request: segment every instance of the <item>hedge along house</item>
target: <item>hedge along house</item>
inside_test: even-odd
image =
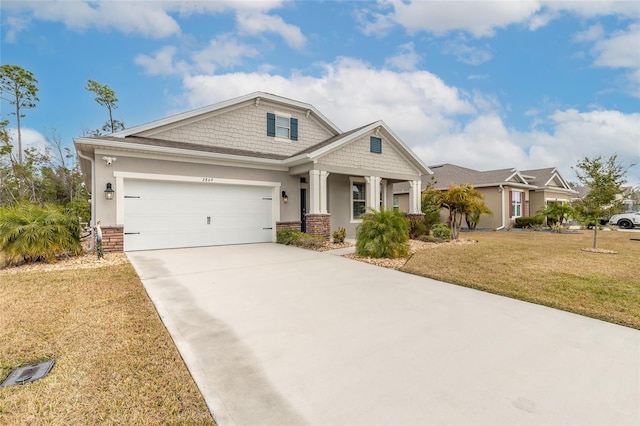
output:
[[[76,138],[74,142],[86,182],[92,193],[92,223],[101,222],[105,251],[124,251],[247,243],[274,242],[277,229],[292,229],[326,236],[339,227],[346,228],[348,236],[353,237],[363,211],[392,206],[393,184],[405,181],[410,188],[408,214],[420,214],[421,176],[431,172],[382,120],[343,133],[312,105],[270,94],[258,92],[231,100],[173,116],[105,136]]]
[[[484,171],[479,171],[451,164],[443,164],[429,167],[434,175],[427,177],[423,177],[422,188],[427,188],[431,183],[435,189],[445,191],[452,185],[470,184],[484,196],[485,203],[492,212],[492,215],[481,215],[477,228],[492,229],[502,229],[513,224],[516,218],[533,215],[541,208],[553,202],[570,202],[577,192],[572,189],[555,168],[547,168],[522,171],[512,168]],[[399,183],[394,188],[394,206],[403,211],[408,208],[408,186],[404,183]],[[442,221],[446,221],[446,211],[442,210],[441,217]]]

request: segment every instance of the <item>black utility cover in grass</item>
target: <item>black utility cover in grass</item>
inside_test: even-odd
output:
[[[55,363],[55,359],[51,359],[38,364],[33,364],[19,367],[9,374],[5,380],[0,385],[0,387],[15,385],[20,385],[32,382],[45,377],[50,371]]]

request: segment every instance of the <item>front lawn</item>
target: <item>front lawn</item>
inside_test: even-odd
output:
[[[48,271],[28,271],[15,274],[0,273],[0,381],[4,379],[11,370],[18,366],[55,358],[56,363],[48,376],[30,384],[0,388],[0,424],[118,424],[137,425],[160,424],[215,424],[200,393],[131,265],[127,263],[98,268]]]
[[[478,244],[458,245],[448,245],[418,252],[412,256],[401,270],[447,282],[536,303],[635,328],[640,329],[640,241],[632,241],[631,238],[640,238],[640,234],[624,232],[599,232],[599,248],[617,251],[618,254],[587,253],[580,249],[592,247],[593,231],[583,231],[578,234],[558,234],[543,232],[514,231],[510,232],[482,232],[462,233],[461,238],[477,239]]]

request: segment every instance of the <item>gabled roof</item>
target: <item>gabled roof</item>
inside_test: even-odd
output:
[[[437,189],[446,189],[453,184],[470,184],[476,187],[480,187],[497,186],[507,184],[527,187],[531,186],[521,174],[516,169],[512,168],[484,171],[479,171],[447,163],[430,167],[434,174],[435,180],[434,184]]]
[[[522,171],[522,174],[526,177],[528,182],[540,188],[547,187],[570,190],[572,189],[568,183],[560,174],[556,168],[543,168],[541,169],[535,169]],[[551,184],[555,181],[556,185]]]
[[[569,193],[576,193],[561,176],[556,168],[545,168],[520,171],[514,168],[509,168],[485,171],[480,171],[448,163],[429,166],[434,176],[427,176],[422,178],[422,189],[426,188],[429,183],[433,182],[435,189],[446,190],[452,185],[470,184],[478,188],[506,185],[535,190],[551,190]],[[407,193],[409,189],[408,183],[402,182],[394,186],[394,193]],[[555,181],[558,185],[551,185]]]
[[[276,95],[264,92],[255,92],[250,94],[189,111],[170,116],[144,124],[126,129],[112,134],[111,136],[120,137],[126,137],[142,133],[149,130],[155,129],[160,127],[173,125],[185,120],[207,115],[216,111],[249,101],[253,101],[258,103],[262,100],[267,100],[274,103],[305,110],[317,117],[320,121],[336,133],[341,133],[340,129],[326,117],[310,104],[290,99]]]

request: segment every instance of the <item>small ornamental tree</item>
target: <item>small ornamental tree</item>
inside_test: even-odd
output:
[[[394,258],[407,256],[409,252],[409,247],[408,243],[409,237],[408,221],[402,212],[382,208],[378,211],[371,211],[362,215],[363,222],[358,227],[356,231],[356,254],[363,257],[386,258]]]
[[[551,226],[555,224],[562,224],[567,217],[573,213],[573,208],[572,204],[568,203],[556,202],[549,202],[547,205],[542,207],[536,212],[535,217],[539,219],[545,220],[546,218],[547,225]]]
[[[607,160],[603,160],[601,156],[593,158],[584,157],[573,168],[581,184],[589,188],[589,193],[582,199],[574,203],[575,214],[582,223],[594,223],[594,233],[593,248],[597,250],[598,236],[598,228],[601,220],[609,217],[620,209],[620,201],[616,199],[623,193],[622,186],[625,182],[625,169],[617,162],[617,155],[614,155]]]
[[[440,193],[438,201],[440,206],[446,208],[449,212],[448,223],[452,231],[452,239],[458,239],[461,225],[463,218],[472,219],[478,221],[481,214],[491,214],[491,210],[485,205],[483,195],[479,192],[469,183],[464,185],[453,185],[445,192]]]

